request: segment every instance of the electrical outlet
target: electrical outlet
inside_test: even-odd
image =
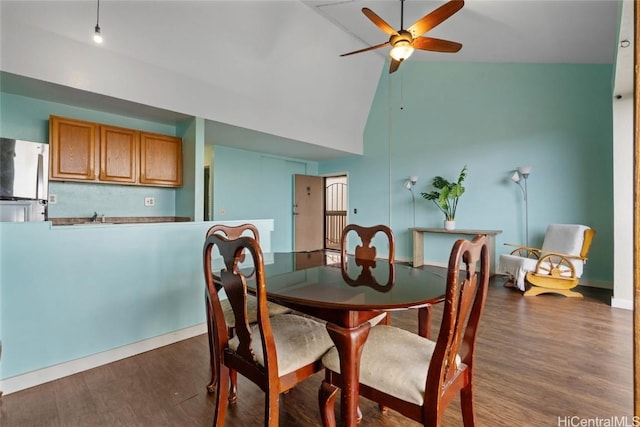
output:
[[[55,194],[50,194],[48,197],[48,203],[51,204],[56,204],[57,202],[57,195]]]
[[[225,214],[225,210],[224,208],[219,210],[219,215],[223,215]]]
[[[155,198],[153,197],[145,197],[144,201],[144,205],[148,207],[155,206]]]

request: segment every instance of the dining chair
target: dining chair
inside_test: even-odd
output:
[[[362,245],[357,245],[354,252],[356,265],[365,266],[370,263],[375,268],[375,261],[377,257],[377,252],[376,247],[371,245],[372,241],[378,233],[384,234],[388,240],[388,262],[392,264],[395,260],[395,241],[393,232],[387,225],[377,225],[367,227],[355,224],[348,224],[343,230],[341,238],[341,259],[343,272],[346,266],[347,240],[349,233],[356,233],[360,238]],[[432,310],[431,304],[418,309],[418,322],[420,326],[420,334],[429,339],[431,332]],[[369,321],[373,327],[379,323],[390,324],[390,317],[387,312]]]
[[[354,253],[356,260],[368,260],[375,261],[377,257],[377,252],[376,247],[370,244],[379,232],[386,236],[388,243],[388,261],[392,263],[395,261],[395,240],[392,230],[387,226],[382,224],[373,226],[363,226],[356,224],[349,224],[344,227],[341,236],[340,244],[341,254],[343,260],[347,254],[347,239],[350,233],[355,232],[361,240],[362,245],[356,245]]]
[[[249,223],[234,226],[221,224],[214,225],[207,230],[206,238],[216,233],[224,235],[228,238],[235,239],[248,233],[252,237],[259,243],[260,242],[259,231],[255,225]],[[231,339],[235,334],[235,318],[230,304],[227,298],[221,301],[221,304],[227,326],[228,333]],[[211,374],[211,382],[206,386],[209,393],[213,392],[216,379],[216,367],[214,362],[213,351],[212,330],[211,325],[207,321],[210,356]],[[257,303],[255,297],[247,295],[247,316],[249,323],[257,323]],[[230,383],[229,398],[230,402],[235,402],[237,398],[237,377],[235,371],[231,370],[230,375]],[[268,301],[267,305],[270,315],[284,314],[292,311],[288,308]],[[209,319],[209,304],[206,305],[207,315],[207,319]],[[241,261],[244,261],[244,254],[241,254]]]
[[[375,267],[377,255],[377,251],[376,247],[371,245],[374,239],[379,233],[386,237],[388,244],[388,262],[392,264],[395,260],[395,239],[392,231],[387,225],[363,226],[356,224],[347,224],[342,231],[340,242],[342,271],[346,271],[347,255],[347,242],[349,235],[355,233],[360,239],[362,245],[356,245],[354,252],[355,262],[357,266],[361,266],[366,269],[367,268]],[[385,312],[369,321],[373,327],[379,323],[390,324],[390,319],[389,314]]]
[[[208,320],[213,332],[214,358],[217,368],[217,376],[215,386],[215,412],[213,426],[223,427],[228,403],[228,386],[230,369],[236,371],[257,385],[265,394],[264,426],[278,427],[279,413],[279,395],[322,369],[321,357],[334,345],[323,324],[310,318],[288,313],[271,317],[267,307],[266,282],[263,253],[256,239],[244,235],[232,240],[213,232],[205,241],[203,252],[204,272],[207,292]],[[255,281],[257,308],[257,322],[253,324],[249,322],[247,306],[247,278],[240,267],[242,255],[247,255],[252,263],[251,280]],[[229,336],[219,294],[221,290],[225,291],[231,306],[235,320],[235,336]],[[212,256],[216,248],[225,264],[217,275],[213,274]]]
[[[486,236],[477,236],[471,241],[461,239],[455,242],[450,255],[446,283],[446,297],[443,310],[443,315],[437,340],[433,341],[405,330],[386,325],[378,325],[372,328],[362,350],[360,366],[360,395],[372,400],[426,426],[440,426],[443,413],[454,396],[459,393],[464,427],[475,426],[473,398],[473,372],[476,337],[487,294],[489,274],[489,255]],[[333,348],[322,359],[325,368],[325,376],[319,392],[319,402],[324,426],[335,426],[334,405],[337,392],[342,385],[338,352]]]

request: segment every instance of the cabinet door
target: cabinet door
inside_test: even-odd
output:
[[[103,181],[123,183],[136,183],[138,174],[139,133],[137,130],[102,125],[100,128],[100,167],[99,180]]]
[[[147,185],[175,187],[180,187],[182,184],[182,142],[181,138],[141,132],[140,137],[140,183]]]
[[[50,116],[50,179],[59,180],[92,181],[96,179],[96,167],[97,147],[96,140],[98,125],[94,123],[54,116]]]

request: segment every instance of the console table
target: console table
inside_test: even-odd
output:
[[[496,259],[495,250],[495,235],[502,233],[502,230],[476,230],[462,229],[446,230],[443,228],[418,228],[411,228],[413,236],[413,266],[417,267],[425,265],[424,254],[424,235],[428,233],[434,233],[456,235],[474,236],[479,234],[482,235],[486,235],[490,258],[490,276],[495,274]]]

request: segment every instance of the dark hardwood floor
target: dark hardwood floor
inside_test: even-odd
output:
[[[524,298],[519,292],[502,287],[503,278],[495,277],[492,281],[479,333],[475,377],[476,412],[479,426],[615,425],[611,424],[573,424],[561,420],[606,419],[627,417],[630,426],[633,409],[632,311],[609,308],[610,292],[581,287],[586,296],[583,300],[550,295]],[[211,426],[213,402],[205,387],[209,378],[207,338],[203,335],[133,357],[0,398],[0,423],[2,427],[49,426]],[[320,426],[316,394],[321,380],[321,372],[281,397],[281,426]],[[263,392],[239,376],[239,401],[228,410],[226,425],[235,427],[256,426],[262,424]],[[375,403],[361,399],[361,406],[364,416],[361,426],[412,426],[416,424],[391,411],[383,416]],[[399,312],[392,315],[392,324],[416,331],[417,312]],[[446,411],[443,426],[462,426],[457,399]],[[434,335],[439,324],[441,308],[435,308]]]

